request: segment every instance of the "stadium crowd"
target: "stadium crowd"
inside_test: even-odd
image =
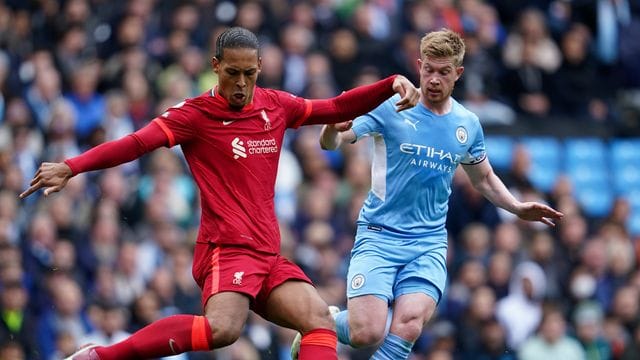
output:
[[[360,0],[168,1],[44,0],[36,1],[0,0],[0,360],[62,360],[83,343],[113,343],[160,317],[176,313],[201,313],[199,291],[191,275],[192,250],[199,218],[198,194],[178,149],[164,149],[120,167],[73,177],[65,190],[49,197],[18,198],[41,161],[60,161],[100,143],[133,132],[177,102],[208,90],[216,80],[209,66],[216,36],[229,25],[242,26],[260,35],[262,63],[259,85],[282,89],[310,98],[325,98],[398,72],[417,82],[418,40],[428,31],[448,27],[464,35],[467,46],[465,71],[453,96],[478,115],[490,134],[491,126],[533,125],[551,118],[581,129],[594,125],[610,128],[616,136],[640,133],[640,7],[635,0]],[[547,201],[566,215],[554,229],[521,222],[494,207],[475,191],[462,173],[456,175],[447,224],[449,232],[449,285],[434,317],[413,349],[412,359],[639,359],[640,347],[640,237],[628,231],[629,200],[618,197],[606,217],[587,217],[572,194],[572,182],[561,176],[550,191],[539,191],[528,178],[528,153],[519,149],[500,177],[519,198]],[[370,146],[360,142],[336,152],[322,151],[318,143],[319,127],[306,127],[287,137],[276,187],[276,210],[281,221],[282,253],[299,264],[312,279],[327,302],[345,308],[346,271],[355,231],[355,218],[370,185]],[[295,334],[252,316],[242,338],[231,346],[209,353],[185,353],[175,359],[288,360],[290,342]],[[372,349],[339,348],[341,359],[366,359]]]

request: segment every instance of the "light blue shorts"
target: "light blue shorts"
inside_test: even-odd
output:
[[[378,226],[370,227],[362,225],[358,227],[355,244],[351,252],[351,258],[347,278],[347,297],[351,298],[366,295],[374,295],[386,301],[390,304],[399,296],[412,293],[423,293],[431,297],[438,303],[444,291],[447,277],[446,259],[447,247],[446,237],[428,238],[416,238],[410,239],[394,236]]]

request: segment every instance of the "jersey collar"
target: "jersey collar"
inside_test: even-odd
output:
[[[218,88],[217,84],[215,87],[210,90],[210,96],[222,102],[225,106],[230,108],[230,107],[227,100],[222,96],[220,94],[217,89],[219,89]],[[240,111],[248,111],[253,109],[254,105],[253,101],[255,97],[255,88],[254,91],[254,96],[249,104],[245,105]]]

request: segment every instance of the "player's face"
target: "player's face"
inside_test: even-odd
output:
[[[214,71],[218,76],[218,91],[228,102],[231,107],[236,109],[240,109],[252,101],[257,78],[261,68],[261,60],[258,56],[258,50],[249,48],[231,48],[223,50],[223,56],[221,60],[214,57],[212,60],[212,66]]]
[[[422,101],[428,104],[441,104],[448,100],[454,88],[455,83],[463,73],[464,69],[462,66],[456,67],[453,62],[453,58],[436,58],[424,57],[418,60]]]

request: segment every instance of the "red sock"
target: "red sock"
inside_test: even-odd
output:
[[[212,332],[208,321],[204,316],[182,315],[175,315],[157,321],[141,329],[122,342],[110,346],[97,348],[96,351],[101,360],[127,360],[155,358],[174,355],[189,351],[200,351],[212,349],[213,345]]]
[[[315,329],[302,336],[299,353],[299,360],[337,360],[337,336],[335,331],[327,329]]]

